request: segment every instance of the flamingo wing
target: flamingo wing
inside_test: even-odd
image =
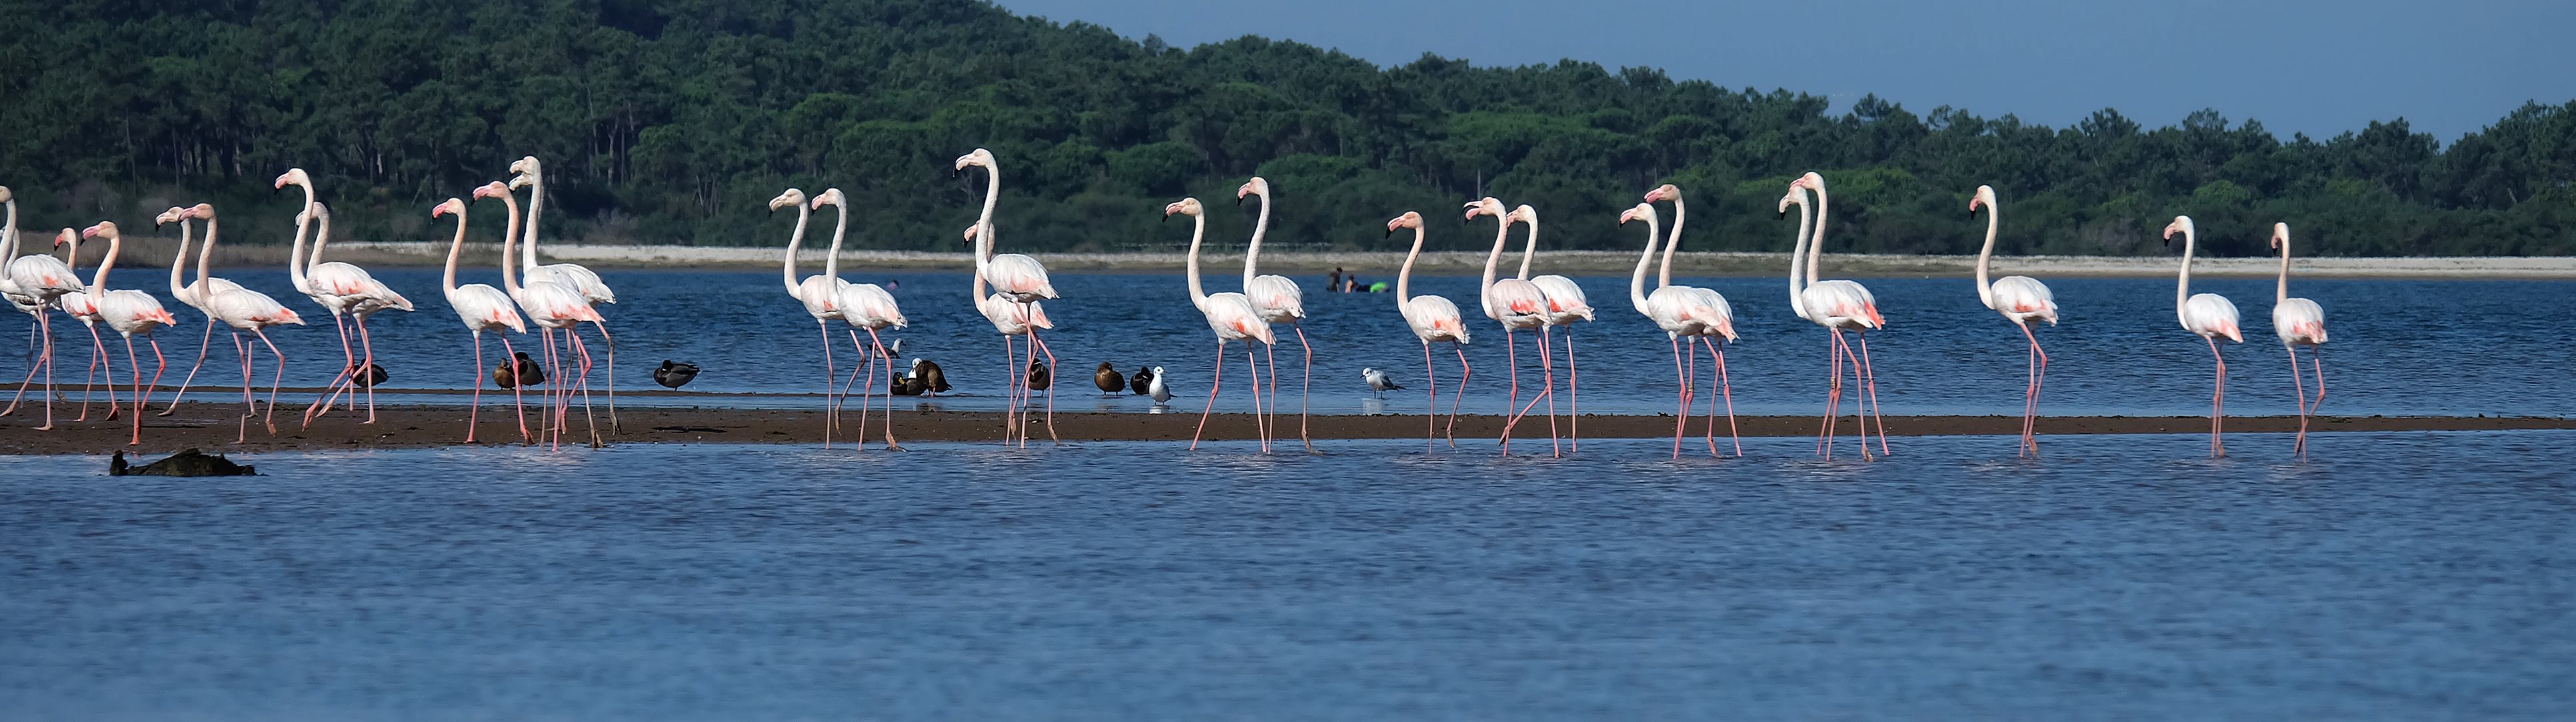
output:
[[[2307,298],[2289,298],[2276,305],[2273,310],[2273,323],[2277,335],[2286,343],[2322,344],[2327,342],[2328,336],[2324,323],[2324,316],[2321,306]]]
[[[450,304],[466,327],[473,331],[505,329],[525,334],[524,321],[506,294],[488,284],[471,284],[459,287],[447,295]]]
[[[2037,280],[2024,276],[2008,276],[1994,280],[1991,286],[1997,311],[2017,320],[2044,320],[2052,325],[2056,325],[2058,307],[2049,288]]]
[[[2185,302],[2181,310],[2182,326],[2192,333],[2206,337],[2224,336],[2241,343],[2240,315],[2236,306],[2226,298],[2215,294],[2203,293],[2190,296]]]
[[[1262,275],[1253,279],[1245,292],[1266,321],[1292,323],[1307,316],[1302,306],[1302,290],[1293,280],[1277,275]]]
[[[989,259],[983,272],[984,278],[995,286],[996,290],[1024,301],[1059,298],[1057,291],[1053,288],[1043,265],[1031,257],[1020,254],[1002,254]]]
[[[1531,281],[1545,296],[1553,323],[1570,323],[1577,318],[1587,321],[1594,320],[1595,312],[1581,288],[1568,277],[1551,274],[1534,277]]]
[[[849,284],[845,282],[838,295],[842,318],[852,325],[868,328],[905,328],[908,324],[897,303],[890,293],[876,284]]]

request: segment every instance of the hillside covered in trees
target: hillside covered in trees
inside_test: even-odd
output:
[[[1692,201],[1692,249],[1785,250],[1790,230],[1773,211],[1789,177],[1818,169],[1835,191],[1836,242],[1875,252],[1973,253],[1983,227],[1965,209],[1976,184],[1996,185],[2005,203],[2005,253],[2158,253],[2155,231],[2176,212],[2196,216],[2215,255],[2263,254],[2270,221],[2297,226],[2302,252],[2332,255],[2566,254],[2576,247],[2576,104],[2528,105],[2446,146],[2396,119],[2322,141],[2198,112],[2176,127],[2149,128],[2107,109],[2067,129],[1943,108],[1919,112],[1867,97],[1836,116],[1824,97],[1673,80],[1658,70],[1581,63],[1490,69],[1430,56],[1392,69],[1298,43],[1249,37],[1185,50],[1091,26],[1022,18],[972,0],[66,0],[0,12],[0,184],[15,188],[30,228],[112,219],[142,224],[160,207],[205,199],[225,208],[231,243],[281,240],[292,202],[268,183],[288,166],[306,167],[359,240],[429,239],[427,211],[532,153],[548,161],[552,234],[576,241],[776,245],[785,227],[763,204],[785,186],[843,188],[853,200],[855,247],[956,250],[980,190],[952,176],[951,159],[982,146],[1003,162],[1005,242],[1017,250],[1162,248],[1185,239],[1158,216],[1162,203],[1192,193],[1218,207],[1247,175],[1267,175],[1279,193],[1272,242],[1294,247],[1386,248],[1382,221],[1410,208],[1441,218],[1477,194],[1538,207],[1550,247],[1625,248],[1636,241],[1614,227],[1616,213],[1658,182],[1678,182]],[[1212,214],[1212,234],[1240,234],[1249,222],[1233,212]]]

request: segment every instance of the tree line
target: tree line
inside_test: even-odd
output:
[[[1248,175],[1265,175],[1278,191],[1270,242],[1293,248],[1384,249],[1383,220],[1410,208],[1436,217],[1481,194],[1538,207],[1550,247],[1612,249],[1635,242],[1613,219],[1654,184],[1676,182],[1693,204],[1688,245],[1695,250],[1785,250],[1790,240],[1773,204],[1796,174],[1817,169],[1834,190],[1835,242],[1873,253],[1974,253],[1983,227],[1965,212],[1975,185],[1995,185],[2006,215],[1999,253],[2157,254],[2156,229],[2177,212],[2195,216],[2212,255],[2262,255],[2272,220],[2292,223],[2305,251],[2325,255],[2543,255],[2576,252],[2576,102],[2526,105],[2446,146],[2394,119],[2321,141],[2204,111],[2154,129],[2107,109],[2063,129],[1943,107],[1919,113],[1871,95],[1834,114],[1826,97],[1674,80],[1660,70],[1579,63],[1484,68],[1430,55],[1391,69],[1303,44],[1250,37],[1184,49],[1078,22],[1060,25],[971,0],[66,0],[0,12],[0,183],[16,190],[29,227],[141,220],[167,206],[206,200],[226,209],[228,243],[283,240],[293,200],[267,186],[286,167],[307,168],[357,240],[431,239],[427,210],[532,154],[548,161],[550,235],[576,241],[743,245],[781,244],[785,226],[764,204],[784,187],[843,188],[855,209],[850,242],[860,248],[958,250],[982,188],[951,174],[951,159],[978,146],[994,151],[1005,175],[1000,223],[1013,250],[1164,250],[1186,239],[1157,221],[1161,204],[1192,193],[1216,206]],[[1214,212],[1212,238],[1248,229],[1247,217]]]

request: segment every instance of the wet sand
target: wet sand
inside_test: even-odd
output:
[[[0,422],[0,454],[100,454],[130,448],[152,456],[194,447],[216,452],[448,447],[464,445],[465,407],[379,406],[379,423],[367,425],[343,410],[319,419],[309,428],[297,428],[300,406],[278,408],[278,433],[273,436],[253,418],[246,443],[235,443],[239,408],[190,403],[171,416],[146,416],[141,447],[126,446],[132,428],[123,419],[76,422],[58,406],[57,429],[37,431],[41,419],[24,409]],[[619,430],[609,430],[604,412],[599,433],[605,443],[749,443],[820,444],[820,411],[710,408],[621,408]],[[1167,413],[1056,413],[1056,434],[1064,441],[1189,441],[1199,416],[1175,406]],[[2576,429],[2576,419],[2536,417],[2319,417],[2313,419],[2312,432]],[[998,412],[900,410],[895,416],[897,441],[993,442],[1001,439],[1004,424]],[[2042,417],[2038,427],[2042,435],[2200,433],[2208,429],[2206,416],[2122,417]],[[1313,416],[1312,429],[1316,441],[1422,438],[1427,420],[1419,415]],[[1999,416],[1889,416],[1884,421],[1893,436],[2018,434],[2020,418]],[[1587,415],[1580,420],[1587,438],[1670,438],[1675,423],[1671,416]],[[1812,437],[1820,422],[1812,416],[1746,416],[1736,419],[1743,436]],[[476,444],[513,445],[521,443],[509,405],[484,407]],[[1455,423],[1459,448],[1490,448],[1502,422],[1496,415],[1460,415]],[[1221,414],[1209,418],[1205,439],[1244,440],[1254,437],[1253,418],[1246,414]],[[2233,432],[2285,432],[2296,430],[2296,417],[2230,417],[2226,427]],[[1531,416],[1515,435],[1546,444],[1546,418]],[[1285,414],[1276,421],[1289,449],[1296,449],[1297,418]],[[577,410],[565,445],[588,443]],[[871,449],[881,445],[881,416],[871,419]],[[1695,445],[1707,427],[1695,417],[1686,431]],[[1032,424],[1032,437],[1042,444],[1048,438],[1043,424]],[[845,413],[844,429],[855,432],[857,416]],[[1848,442],[1854,420],[1846,416],[1841,425]],[[1724,444],[1726,420],[1721,416],[1716,433]],[[851,440],[848,431],[834,436],[836,446]]]

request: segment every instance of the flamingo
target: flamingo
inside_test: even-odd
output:
[[[812,209],[807,205],[808,197],[802,190],[790,187],[769,202],[771,212],[790,205],[796,209],[797,219],[784,255],[782,279],[789,295],[799,301],[816,322],[822,339],[823,354],[826,364],[824,395],[827,416],[824,434],[824,448],[830,448],[832,430],[835,426],[833,384],[837,377],[837,366],[831,355],[831,343],[827,321],[843,317],[838,302],[840,288],[849,284],[837,276],[835,267],[842,237],[837,228],[825,273],[798,281],[795,276],[795,258],[806,232]]]
[[[350,394],[353,408],[355,403],[357,372],[373,366],[371,339],[366,326],[366,317],[386,309],[413,311],[412,303],[356,266],[338,262],[320,262],[319,257],[329,237],[331,214],[324,204],[317,202],[310,206],[314,227],[312,252],[303,261],[302,290],[332,313],[336,321],[345,313],[356,326],[363,355],[353,357],[343,333],[344,368],[334,379],[327,395],[308,408],[303,424],[308,427],[314,415],[328,411],[332,403],[344,389]],[[372,383],[367,388],[369,415],[366,423],[375,423]]]
[[[2035,435],[2036,401],[2044,380],[2047,357],[2027,324],[2038,319],[2054,326],[2057,322],[2057,305],[2050,290],[2038,280],[2024,276],[2008,276],[1988,282],[1989,266],[1997,235],[1999,224],[1995,193],[1991,186],[1979,185],[1969,206],[1972,216],[1981,206],[1987,211],[1988,228],[1975,273],[1977,288],[1981,302],[2021,329],[2029,343],[2029,371],[2027,375],[2025,411],[2020,454],[2037,456]]]
[[[168,366],[155,340],[150,338],[151,332],[162,326],[175,325],[175,320],[159,301],[143,291],[130,289],[108,290],[104,282],[121,248],[121,235],[114,222],[102,221],[80,232],[82,238],[104,238],[109,245],[91,284],[90,293],[94,295],[97,312],[109,326],[120,334],[128,348],[134,407],[131,417],[132,429],[129,445],[140,445],[140,424],[148,398],[139,370],[139,357],[132,341],[137,334],[144,335],[155,350],[157,369],[152,382],[155,386]]]
[[[837,278],[837,258],[849,217],[846,196],[838,188],[829,188],[811,201],[811,210],[818,210],[825,205],[833,205],[839,214],[826,274],[836,289],[832,304],[843,321],[850,326],[851,342],[858,347],[857,329],[866,329],[870,336],[870,345],[859,348],[863,360],[861,369],[854,369],[853,385],[857,380],[854,375],[873,368],[880,359],[885,363],[889,377],[893,372],[891,355],[881,341],[880,330],[907,328],[908,322],[889,291],[875,284],[852,284]],[[876,375],[870,371],[867,385],[862,391],[862,409],[858,444],[863,451],[869,396],[874,395]],[[901,450],[891,430],[891,388],[889,386],[885,410],[887,422],[886,440],[889,450]],[[827,376],[827,393],[830,380]]]
[[[1498,231],[1481,280],[1480,303],[1486,315],[1503,325],[1511,371],[1511,388],[1504,414],[1508,419],[1518,407],[1516,345],[1512,331],[1544,329],[1548,303],[1543,292],[1534,284],[1518,278],[1497,278],[1499,260],[1507,241],[1511,222],[1501,201],[1489,196],[1465,204],[1464,223],[1482,214],[1497,217]],[[1510,429],[1508,423],[1499,440],[1505,454],[1509,453]],[[1561,447],[1556,438],[1551,436],[1552,448],[1561,457]],[[1548,386],[1552,391],[1552,370],[1548,378]]]
[[[538,227],[545,194],[542,164],[535,156],[526,156],[508,166],[508,170],[516,175],[508,182],[508,189],[531,188],[531,194],[525,224],[525,243],[522,259],[528,282],[550,281],[573,289],[585,303],[593,307],[595,317],[597,304],[617,304],[616,294],[593,271],[575,263],[537,264]],[[606,345],[608,402],[613,431],[619,428],[615,397],[615,341],[605,327],[604,318],[595,318],[589,320]],[[572,331],[566,330],[566,342],[582,358],[580,371],[586,406],[588,397],[586,376],[591,364],[586,348]],[[567,400],[570,389],[564,389]]]
[[[1650,294],[1645,290],[1645,279],[1661,237],[1658,215],[1652,202],[1642,202],[1620,215],[1620,225],[1642,220],[1646,225],[1646,242],[1633,272],[1629,296],[1633,307],[1667,334],[1676,368],[1678,408],[1672,457],[1678,459],[1691,402],[1687,391],[1691,374],[1684,367],[1684,351],[1679,343],[1681,337],[1699,338],[1708,333],[1713,320],[1726,325],[1726,334],[1732,338],[1731,315],[1709,305],[1708,297],[1687,286],[1661,285]],[[1715,457],[1712,422],[1710,448]],[[1721,386],[1727,381],[1721,373]],[[1731,386],[1726,393],[1731,397]]]
[[[1257,175],[1238,188],[1237,201],[1239,205],[1246,196],[1260,196],[1262,205],[1245,257],[1244,292],[1266,323],[1288,323],[1299,338],[1305,357],[1305,367],[1301,387],[1300,436],[1308,451],[1313,451],[1308,426],[1308,402],[1312,370],[1312,349],[1302,332],[1302,320],[1307,316],[1302,307],[1302,289],[1291,279],[1277,275],[1256,275],[1256,261],[1273,203],[1268,182]],[[1276,409],[1275,354],[1272,358],[1273,377],[1271,387],[1273,413]]]
[[[1677,185],[1665,184],[1647,192],[1641,202],[1671,201],[1674,205],[1675,224],[1666,234],[1658,275],[1658,292],[1665,288],[1675,288],[1687,296],[1687,302],[1677,302],[1679,311],[1695,322],[1691,328],[1695,343],[1704,344],[1712,356],[1727,412],[1736,456],[1742,457],[1739,435],[1731,405],[1731,385],[1720,341],[1732,342],[1738,338],[1733,328],[1731,304],[1722,295],[1711,289],[1676,285],[1671,282],[1671,267],[1685,220],[1686,207]],[[1682,373],[1683,412],[1677,419],[1677,431],[1688,415],[1688,408],[1695,397],[1695,348],[1684,347],[1692,370]],[[1713,457],[1718,456],[1714,443],[1714,419],[1717,404],[1713,400],[1703,436]]]
[[[237,283],[224,279],[207,277],[204,267],[216,240],[217,226],[212,205],[201,203],[189,208],[175,207],[164,213],[162,218],[156,218],[156,225],[169,222],[180,223],[181,234],[180,245],[171,265],[170,289],[173,297],[207,315],[207,320],[201,336],[200,354],[169,403],[158,415],[169,416],[191,385],[211,347],[211,333],[219,323],[206,304],[215,293],[242,289]],[[195,282],[182,285],[182,272],[186,265],[186,257],[190,235],[188,221],[192,219],[205,219],[207,232],[198,256],[199,276]]]
[[[1024,377],[1016,361],[1018,352],[1011,341],[1011,336],[1030,336],[1032,329],[1053,329],[1052,321],[1045,315],[1042,304],[1033,303],[1023,306],[997,293],[987,295],[984,275],[971,273],[970,297],[974,299],[978,310],[1006,340],[1006,427],[1004,443],[1008,444],[1013,428],[1025,437],[1024,421],[1015,421],[1014,412],[1018,412]],[[984,232],[987,228],[979,223],[964,229],[963,238],[974,247],[979,258],[990,253],[990,246],[983,241],[991,235]],[[1030,353],[1033,357],[1036,353],[1033,346]]]
[[[2276,301],[2272,314],[2276,334],[2283,342],[2293,365],[2294,390],[2299,398],[2301,410],[2301,428],[2293,452],[2304,457],[2309,418],[2325,396],[2320,354],[2322,345],[2328,342],[2328,334],[2324,324],[2324,314],[2320,305],[2310,299],[2289,297],[2286,289],[2290,262],[2289,228],[2285,223],[2275,223],[2270,243],[2281,250],[2282,264],[2276,287]],[[2300,380],[2296,348],[2299,344],[2310,347],[2310,360],[2315,373],[2317,390],[2314,400],[2308,398]]]
[[[2238,343],[2242,342],[2238,310],[2232,302],[2221,296],[2209,293],[2191,294],[2189,290],[2190,268],[2195,250],[2196,234],[2194,224],[2188,216],[2178,215],[2162,232],[2167,244],[2177,232],[2185,238],[2185,248],[2179,270],[2176,300],[2179,323],[2186,331],[2205,339],[2216,362],[2210,447],[2211,458],[2224,457],[2222,430],[2224,387],[2227,372],[2223,357],[2213,339],[2223,335]],[[2323,332],[2320,324],[2318,340],[2323,341]]]
[[[37,362],[30,365],[28,375],[8,408],[0,411],[0,415],[13,413],[40,365],[45,369],[47,381],[44,397],[47,422],[37,430],[51,430],[54,425],[52,416],[53,384],[52,343],[47,309],[55,306],[63,295],[86,289],[70,265],[49,255],[16,256],[21,240],[17,230],[17,208],[12,192],[0,186],[0,204],[6,207],[6,222],[0,228],[0,258],[6,258],[6,267],[0,267],[0,297],[5,297],[14,308],[33,316],[42,341]]]
[[[107,393],[110,408],[106,418],[112,420],[118,415],[120,403],[114,395],[112,359],[97,331],[97,324],[106,320],[98,305],[105,290],[98,286],[108,267],[104,263],[94,270],[92,281],[83,289],[62,294],[55,301],[55,306],[85,326],[93,337],[93,357],[85,372],[82,414],[76,421],[85,421],[89,407],[89,396],[101,365],[106,365]],[[79,257],[78,246],[83,236],[72,228],[62,228],[56,235],[55,246],[67,249],[67,265],[76,264]]]
[[[1454,395],[1448,437],[1453,448],[1456,400],[1463,392],[1472,371],[1463,352],[1463,346],[1470,342],[1470,333],[1465,327],[1458,307],[1450,300],[1437,295],[1411,296],[1409,292],[1410,273],[1425,241],[1423,219],[1418,212],[1408,211],[1402,215],[1390,220],[1387,225],[1389,237],[1399,228],[1412,228],[1415,237],[1411,250],[1399,273],[1395,297],[1399,311],[1412,331],[1423,344],[1429,400],[1426,424],[1426,452],[1434,449],[1430,436],[1432,426],[1437,420],[1437,385],[1429,349],[1432,342],[1451,342],[1460,362],[1462,374],[1458,392]]]
[[[210,249],[215,240],[215,211],[211,205],[201,203],[185,211],[179,220],[195,219],[207,221],[208,234],[197,264],[198,279],[190,288],[204,302],[204,308],[212,320],[230,326],[243,376],[243,392],[247,411],[237,422],[237,444],[246,440],[247,418],[262,413],[251,389],[253,365],[252,350],[241,337],[241,332],[251,332],[269,347],[277,362],[265,423],[272,436],[276,433],[273,418],[275,397],[282,380],[284,361],[282,353],[264,334],[264,328],[281,325],[305,325],[301,317],[265,294],[210,276]],[[307,214],[299,213],[300,224]]]
[[[1549,326],[1568,326],[1566,343],[1569,372],[1569,428],[1567,453],[1579,452],[1579,408],[1574,404],[1578,398],[1576,390],[1577,380],[1574,363],[1571,324],[1578,321],[1592,321],[1596,315],[1582,289],[1568,277],[1552,274],[1530,277],[1530,266],[1534,252],[1537,223],[1535,208],[1524,204],[1514,208],[1506,222],[1515,221],[1527,224],[1530,237],[1525,245],[1518,277],[1530,281],[1539,288],[1548,300],[1547,325],[1541,328],[1542,348],[1547,348]],[[1555,407],[1551,396],[1551,417]]]
[[[1011,302],[1026,305],[1060,297],[1049,281],[1045,268],[1033,258],[1020,254],[989,255],[995,241],[992,237],[992,222],[1000,185],[995,159],[988,149],[979,148],[956,159],[954,169],[962,175],[969,166],[983,167],[988,179],[985,197],[977,226],[984,230],[978,239],[977,276],[983,282],[990,282],[998,295]],[[1048,375],[1053,376],[1056,359],[1032,328],[1022,325],[1033,349],[1032,356],[1041,353],[1047,356]],[[1052,388],[1048,393],[1046,424],[1052,439],[1060,443],[1052,424]],[[1026,444],[1026,433],[1022,431],[1022,445]]]
[[[1251,370],[1255,420],[1261,416],[1260,368],[1248,345],[1254,341],[1272,345],[1277,341],[1269,321],[1265,320],[1256,306],[1245,294],[1229,292],[1210,294],[1204,292],[1198,269],[1198,254],[1204,234],[1205,221],[1201,204],[1197,199],[1186,197],[1165,207],[1163,215],[1167,219],[1175,213],[1193,217],[1193,234],[1186,265],[1191,301],[1202,312],[1218,343],[1216,370],[1212,377],[1209,401],[1194,435],[1191,449],[1195,450],[1221,387],[1222,369],[1225,363],[1224,345],[1228,341],[1245,341],[1247,363]],[[1262,453],[1270,453],[1267,428],[1256,422],[1256,428],[1260,430]]]
[[[1876,307],[1874,296],[1862,285],[1848,280],[1817,280],[1828,204],[1823,178],[1811,171],[1792,182],[1788,194],[1798,199],[1782,198],[1781,211],[1791,202],[1801,205],[1801,231],[1808,230],[1802,190],[1815,192],[1813,232],[1802,233],[1791,260],[1791,296],[1793,312],[1832,331],[1829,348],[1831,381],[1825,418],[1820,425],[1819,451],[1829,459],[1841,392],[1840,368],[1847,358],[1854,365],[1856,377],[1867,391],[1860,414],[1862,452],[1867,460],[1868,416],[1876,406],[1873,372],[1868,359],[1865,332],[1885,327],[1884,318]],[[1888,451],[1882,417],[1880,421],[1880,455],[1893,455]],[[1860,340],[1857,350],[1842,337],[1845,330],[1853,330]]]
[[[479,419],[479,399],[483,373],[481,336],[484,331],[525,333],[525,324],[508,295],[487,284],[456,285],[456,272],[466,233],[467,221],[465,201],[451,197],[432,209],[431,218],[452,214],[456,217],[457,226],[446,261],[442,289],[445,297],[473,338],[475,357],[472,376],[473,400],[470,406],[466,443],[473,443]],[[512,387],[519,426],[524,441],[533,441],[533,435],[525,425],[523,395],[515,382]],[[505,357],[519,357],[507,334],[498,334],[505,348]]]
[[[557,368],[548,374],[558,382],[550,391],[552,445],[559,449],[562,432],[568,423],[569,385],[561,383],[561,359],[555,358],[554,332],[560,330],[569,338],[580,322],[599,322],[601,316],[580,291],[571,285],[551,280],[532,280],[523,286],[519,282],[510,255],[520,236],[515,197],[507,184],[496,181],[477,188],[475,198],[500,197],[512,216],[505,232],[501,264],[505,291],[519,306],[525,320],[539,326],[548,357],[548,365]],[[583,378],[576,381],[586,385],[586,375],[590,365],[586,351],[575,338],[568,343],[573,352],[583,354],[577,371]],[[592,444],[600,444],[593,421]]]

